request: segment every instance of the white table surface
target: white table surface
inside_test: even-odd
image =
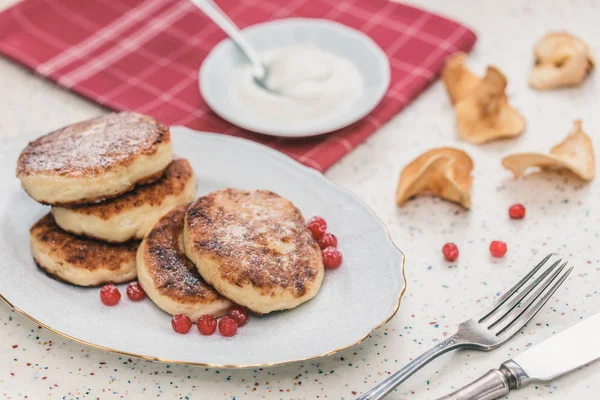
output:
[[[584,185],[570,177],[543,173],[515,182],[500,165],[502,154],[526,149],[547,150],[565,136],[575,118],[583,118],[584,128],[600,147],[600,80],[597,72],[580,88],[544,93],[533,92],[526,84],[533,43],[548,30],[566,29],[587,39],[596,55],[600,55],[600,5],[593,1],[552,2],[419,0],[411,2],[464,22],[480,36],[469,63],[479,74],[489,62],[498,65],[508,77],[511,102],[527,117],[528,129],[520,139],[476,147],[458,140],[452,112],[440,81],[366,142],[325,174],[331,179],[358,194],[386,222],[396,243],[407,255],[408,289],[398,315],[363,344],[324,359],[265,370],[217,370],[148,362],[88,348],[56,336],[0,304],[0,399],[105,399],[114,398],[215,399],[352,399],[452,332],[456,325],[484,306],[548,252],[558,252],[578,268],[537,318],[510,342],[492,353],[466,351],[451,353],[425,367],[388,398],[393,399],[434,399],[487,371],[526,348],[600,310],[600,259],[598,255],[600,182]],[[6,60],[0,58],[0,135],[7,136],[34,131],[41,133],[104,112],[102,108],[52,84]],[[475,160],[473,207],[469,213],[449,203],[425,197],[409,202],[405,208],[396,209],[393,198],[400,167],[424,150],[441,145],[456,146],[467,150]],[[511,394],[509,399],[596,399],[600,390],[600,363],[545,385],[534,385]],[[446,241],[456,242],[462,251],[457,263],[450,265],[442,260],[440,249]],[[506,240],[509,250],[505,259],[491,260],[487,245],[494,239]],[[529,211],[524,221],[509,221],[506,214],[509,204],[523,201]],[[16,1],[0,0],[0,9]]]

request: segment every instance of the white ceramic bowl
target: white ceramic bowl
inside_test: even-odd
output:
[[[285,121],[278,121],[263,117],[245,109],[232,100],[231,95],[232,90],[231,85],[235,70],[248,62],[231,40],[227,39],[218,44],[206,58],[200,69],[200,90],[206,102],[213,111],[226,120],[238,126],[252,131],[269,135],[287,137],[302,137],[319,135],[339,129],[356,122],[373,110],[386,93],[390,80],[390,69],[387,57],[374,41],[364,34],[354,29],[333,21],[318,19],[293,18],[258,24],[244,30],[244,36],[259,53],[278,48],[286,47],[303,42],[311,42],[324,49],[346,58],[355,64],[361,73],[364,85],[362,94],[359,99],[344,112],[320,119],[291,124]]]

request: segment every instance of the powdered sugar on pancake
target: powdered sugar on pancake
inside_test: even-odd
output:
[[[84,176],[98,176],[118,165],[127,165],[140,155],[150,155],[156,153],[156,147],[161,143],[170,141],[170,136],[168,128],[149,117],[133,113],[122,112],[109,114],[68,126],[41,137],[28,145],[20,155],[17,165],[17,176],[37,175]]]
[[[305,226],[304,218],[298,209],[288,200],[272,192],[262,190],[247,192],[231,189],[226,189],[200,198],[190,206],[187,215],[189,237],[193,243],[193,247],[201,256],[218,260],[221,277],[236,285],[250,284],[268,291],[270,287],[288,288],[294,296],[301,297],[316,278],[322,268],[321,255],[318,246]]]
[[[176,207],[160,219],[153,229],[146,236],[142,250],[143,267],[152,281],[152,286],[160,295],[167,296],[173,300],[190,304],[195,303],[199,304],[225,300],[201,278],[195,266],[184,254],[182,235],[185,214],[188,205],[181,205]]]

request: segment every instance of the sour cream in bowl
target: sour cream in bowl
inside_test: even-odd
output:
[[[262,59],[268,71],[266,82],[267,90],[255,83],[250,65],[238,67],[234,72],[232,90],[232,96],[240,103],[239,105],[253,112],[258,116],[272,120],[286,121],[290,123],[302,123],[308,120],[329,119],[333,116],[344,112],[359,99],[362,93],[363,80],[359,70],[352,62],[334,53],[322,49],[308,42],[266,52]]]
[[[314,19],[285,19],[253,26],[243,31],[244,36],[258,52],[268,71],[266,83],[268,91],[256,84],[252,76],[250,64],[232,42],[228,39],[218,43],[205,60],[200,71],[200,86],[203,97],[211,109],[221,117],[236,125],[249,130],[269,135],[289,137],[313,136],[337,130],[359,120],[370,112],[380,101],[388,88],[390,76],[389,64],[386,55],[369,37],[358,31],[333,21]]]

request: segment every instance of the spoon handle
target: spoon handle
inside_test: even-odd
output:
[[[224,31],[241,50],[251,63],[254,70],[254,76],[263,77],[266,75],[265,69],[257,54],[245,39],[236,25],[213,0],[189,0],[199,8],[218,26]]]

